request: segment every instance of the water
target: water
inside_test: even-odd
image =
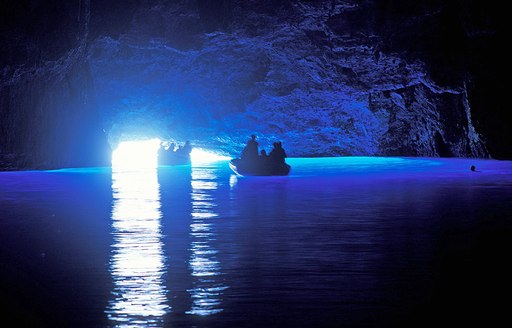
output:
[[[468,159],[349,158],[289,159],[293,172],[287,177],[238,177],[232,174],[226,162],[188,166],[163,167],[139,172],[121,171],[104,168],[0,173],[0,277],[1,313],[20,326],[49,327],[417,327],[443,324],[488,323],[505,310],[506,302],[500,301],[508,285],[512,219],[512,162]],[[474,164],[479,172],[469,171]]]

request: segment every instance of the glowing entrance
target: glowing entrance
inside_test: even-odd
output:
[[[206,163],[219,161],[226,160],[230,159],[230,157],[219,155],[215,153],[196,148],[193,148],[191,154],[190,153],[192,165],[193,164],[198,163]]]
[[[158,153],[161,143],[160,139],[154,138],[156,139],[133,141],[127,141],[119,143],[118,147],[112,152],[112,167],[119,169],[145,169],[156,168],[158,165]]]
[[[156,138],[155,139],[143,140],[126,141],[119,143],[118,147],[112,152],[112,167],[118,170],[127,170],[152,169],[158,167],[158,150],[162,147],[162,143],[160,139]],[[208,163],[230,159],[230,157],[220,155],[203,149],[193,148],[190,157],[192,165]]]

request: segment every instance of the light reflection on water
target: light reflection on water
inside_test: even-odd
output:
[[[467,159],[347,158],[287,159],[292,167],[291,175],[284,177],[234,177],[226,162],[206,167],[159,167],[158,182],[155,172],[114,172],[112,186],[110,169],[71,169],[54,171],[0,172],[0,289],[5,300],[2,310],[20,326],[75,327],[151,326],[174,327],[398,327],[430,327],[442,322],[466,324],[476,322],[469,314],[481,314],[488,323],[485,307],[500,309],[502,295],[498,293],[509,281],[507,262],[510,240],[512,204],[512,161]],[[22,325],[27,314],[34,314],[35,324]],[[468,169],[475,164],[477,173]]]
[[[156,168],[140,171],[113,171],[112,176],[113,205],[112,212],[112,224],[113,242],[111,251],[110,270],[114,283],[113,297],[106,312],[109,318],[117,327],[141,327],[162,326],[164,315],[171,310],[166,297],[166,288],[162,277],[166,269],[163,251],[161,228],[160,192]]]
[[[190,249],[191,253],[189,265],[193,279],[193,288],[188,290],[192,299],[192,304],[191,309],[186,313],[195,315],[206,316],[218,313],[222,311],[222,293],[228,287],[224,285],[221,276],[221,267],[217,255],[218,251],[212,245],[216,238],[215,227],[215,221],[219,216],[216,210],[216,203],[213,193],[217,188],[217,182],[218,178],[211,168],[198,166],[192,167],[192,178],[191,182],[192,190],[191,196],[192,200],[192,222],[190,226],[191,245]]]

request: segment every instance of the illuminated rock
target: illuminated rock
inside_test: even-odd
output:
[[[494,35],[499,28],[492,19],[494,12],[473,6],[465,7],[465,17],[457,15],[458,5],[423,1],[364,2],[342,1],[257,0],[191,1],[130,1],[34,2],[30,11],[18,4],[2,11],[0,100],[2,120],[0,124],[0,167],[7,168],[101,165],[108,162],[106,139],[113,148],[123,139],[156,138],[178,142],[189,140],[199,147],[218,150],[225,155],[237,156],[252,133],[257,134],[261,146],[269,150],[273,141],[280,140],[290,156],[387,155],[488,157],[490,153],[505,157],[509,148],[501,141],[506,130],[498,114],[503,103],[495,95],[503,95],[492,74],[499,71],[500,57],[485,53],[495,49]],[[489,153],[482,139],[490,145]]]

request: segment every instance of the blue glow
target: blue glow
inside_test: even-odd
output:
[[[19,272],[29,272],[51,292],[52,299],[66,300],[48,310],[53,315],[61,315],[75,326],[78,320],[89,317],[93,327],[107,325],[124,327],[237,326],[232,323],[273,322],[282,318],[282,313],[295,313],[286,326],[299,326],[308,320],[308,327],[327,317],[339,322],[357,322],[372,325],[367,316],[369,308],[383,317],[396,314],[397,309],[407,314],[413,298],[422,306],[428,300],[433,286],[432,278],[442,273],[435,265],[445,257],[474,256],[475,242],[485,241],[476,249],[486,261],[492,254],[500,266],[507,250],[493,242],[496,236],[506,242],[510,230],[512,162],[474,159],[343,157],[339,158],[288,158],[293,173],[285,177],[237,177],[223,161],[202,165],[161,167],[157,170],[114,170],[111,177],[109,168],[0,173],[1,244],[4,254],[2,261]],[[470,265],[457,269],[445,288],[462,280],[470,285],[479,278]],[[40,305],[48,300],[48,293],[38,294],[25,279],[4,272],[17,286],[24,288]],[[97,316],[99,307],[107,312],[105,317]],[[382,303],[383,298],[393,300],[392,304]],[[495,278],[492,269],[486,277]],[[447,242],[456,248],[444,248]],[[488,236],[481,241],[482,232]]]
[[[438,158],[417,158],[395,157],[364,157],[351,156],[349,157],[325,158],[290,158],[286,160],[292,167],[291,175],[298,176],[321,175],[327,174],[330,175],[371,175],[376,174],[380,176],[394,175],[399,174],[403,175],[416,174],[423,172],[434,172],[438,171],[443,172],[457,159],[451,159],[448,161]],[[472,160],[468,159],[464,161],[470,164]],[[462,159],[459,164],[463,164]]]

